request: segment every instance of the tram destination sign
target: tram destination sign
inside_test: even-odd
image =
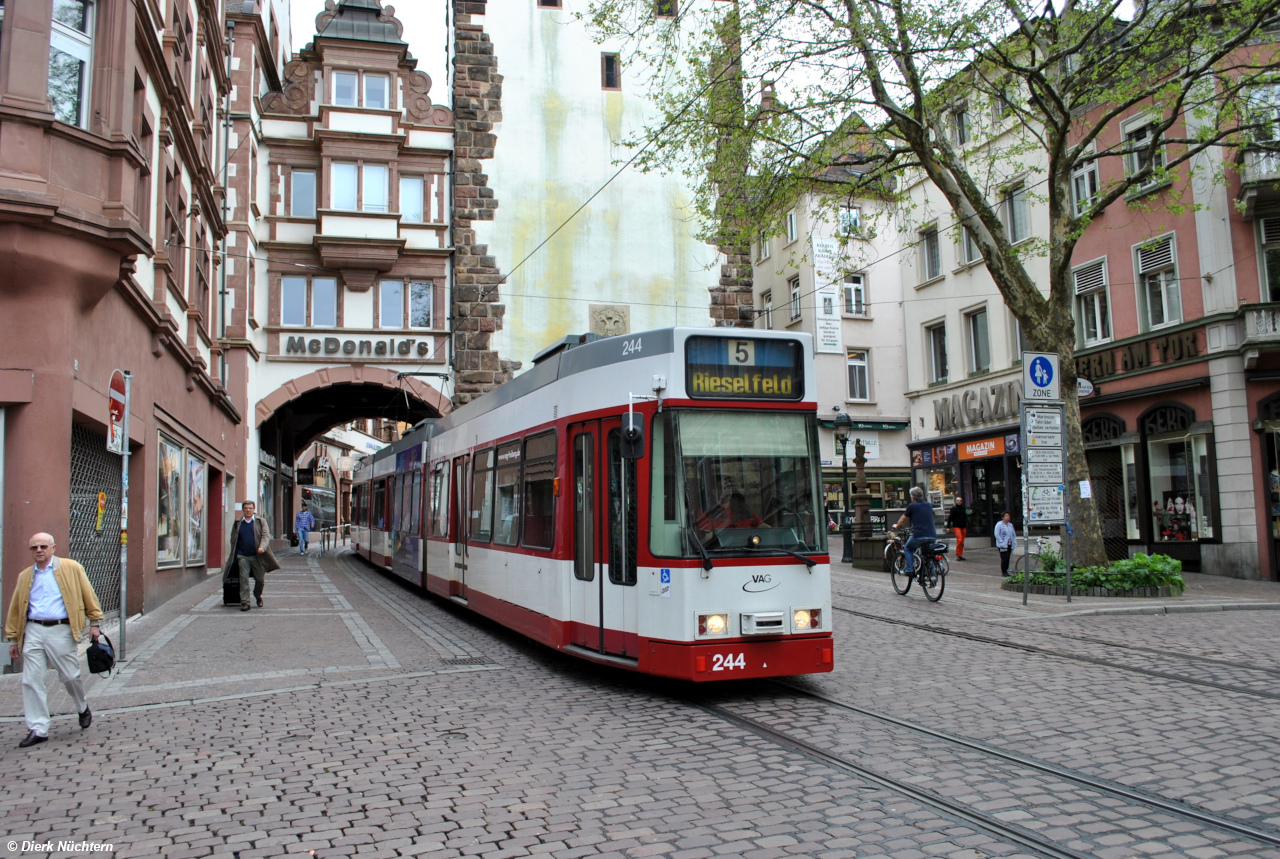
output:
[[[700,399],[755,400],[801,400],[804,395],[804,351],[800,341],[779,339],[703,337],[688,337],[686,348],[686,392],[690,397]]]

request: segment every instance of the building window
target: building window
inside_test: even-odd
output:
[[[788,282],[790,300],[791,320],[798,320],[801,316],[801,302],[800,281],[799,276],[794,276]]]
[[[763,261],[770,258],[770,240],[766,233],[762,231],[758,237],[758,261]]]
[[[363,202],[362,211],[368,212],[385,213],[390,211],[389,188],[389,169],[388,165],[372,164],[365,164],[362,171],[363,175]]]
[[[3,31],[4,9],[4,0],[0,0],[0,40],[2,40]]]
[[[1179,433],[1177,438],[1167,436],[1148,439],[1147,448],[1150,473],[1154,539],[1159,542],[1178,542],[1213,538],[1211,486],[1208,463],[1210,446],[1206,435]]]
[[[798,237],[798,233],[797,218],[795,210],[791,210],[786,215],[785,221],[786,223],[786,235],[788,244],[794,242]]]
[[[331,208],[338,210],[353,211],[357,210],[358,188],[358,165],[353,163],[335,162],[332,166]]]
[[[928,282],[942,275],[940,248],[938,232],[936,226],[932,226],[920,232],[920,245],[922,269],[924,275],[923,282]]]
[[[1260,236],[1263,247],[1262,255],[1263,261],[1263,301],[1280,302],[1280,216],[1260,219]]]
[[[366,75],[364,77],[364,107],[371,109],[387,109],[389,105],[389,79],[382,75]]]
[[[971,373],[982,373],[990,370],[990,350],[988,324],[988,315],[985,309],[966,314],[966,325],[969,353],[969,368]]]
[[[1006,228],[1010,242],[1016,244],[1030,236],[1029,212],[1025,186],[1017,186],[1006,191],[1002,201],[1002,205]]]
[[[1148,148],[1151,144],[1155,129],[1150,123],[1144,121],[1141,125],[1136,124],[1124,130],[1124,140],[1129,151],[1126,160],[1126,167],[1130,176],[1135,175],[1148,168],[1154,172],[1138,186],[1138,190],[1152,187],[1161,181],[1158,175],[1164,165],[1164,154],[1163,147],[1159,147],[1150,155]]]
[[[561,8],[561,0],[537,0],[538,7],[543,8]]]
[[[1093,158],[1076,165],[1072,172],[1071,186],[1073,209],[1076,216],[1080,216],[1088,208],[1092,205],[1099,192],[1099,180],[1097,162]]]
[[[48,92],[55,118],[59,121],[84,128],[88,125],[91,72],[93,65],[94,4],[85,0],[54,0],[49,59]]]
[[[400,209],[402,221],[409,223],[424,223],[424,179],[419,176],[400,176]]]
[[[1104,259],[1073,270],[1074,289],[1076,297],[1077,316],[1080,322],[1081,337],[1083,344],[1087,346],[1106,341],[1111,338],[1106,270]]]
[[[978,262],[981,258],[981,253],[971,231],[966,227],[961,227],[961,252],[962,260],[965,265],[969,265]]]
[[[283,277],[281,281],[281,324],[288,326],[306,326],[307,296],[307,281],[305,277]]]
[[[952,111],[949,118],[950,124],[951,139],[958,146],[965,146],[970,141],[970,121],[967,110],[963,105]]]
[[[615,53],[601,53],[601,72],[602,90],[621,90],[620,76],[621,73],[619,55]]]
[[[773,303],[771,290],[761,294],[761,309],[760,314],[764,321],[766,329],[773,329]]]
[[[848,387],[848,399],[853,400],[869,400],[868,352],[861,350],[847,350]]]
[[[405,309],[404,282],[397,280],[383,280],[380,286],[379,319],[379,328],[405,328]]]
[[[838,229],[841,235],[847,236],[855,234],[860,228],[860,208],[852,206],[841,206],[838,210]]]
[[[337,293],[336,280],[332,278],[314,278],[311,285],[312,293],[311,308],[312,312],[310,325],[314,327],[337,327]]]
[[[291,173],[291,204],[290,213],[292,217],[309,218],[314,218],[316,214],[316,176],[315,171],[294,169]]]
[[[945,323],[926,327],[926,331],[929,359],[929,384],[938,384],[948,382],[948,365]]]
[[[1021,364],[1023,352],[1032,351],[1025,334],[1021,321],[1010,311],[1009,315],[1011,336],[1011,348],[1013,352],[1012,365]]]
[[[1149,329],[1175,324],[1181,320],[1180,286],[1177,274],[1172,235],[1149,243],[1137,249],[1139,279],[1140,283],[1140,299],[1145,308],[1146,323]]]
[[[677,13],[677,4],[676,0],[654,0],[655,17],[675,17]]]
[[[354,107],[358,106],[358,74],[354,72],[334,72],[333,79],[333,102],[334,106]]]
[[[843,286],[843,313],[851,315],[866,315],[868,311],[868,304],[865,277],[860,274],[845,275]]]
[[[410,327],[423,328],[432,328],[434,294],[433,281],[417,281],[409,283],[409,313]]]

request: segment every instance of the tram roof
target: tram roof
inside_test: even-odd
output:
[[[745,336],[742,330],[695,327],[671,327],[596,339],[575,336],[562,339],[538,354],[537,363],[527,371],[436,421],[424,436],[429,438],[531,394],[559,380],[573,375],[613,364],[621,364],[674,352],[678,334],[684,336]],[[806,339],[807,334],[753,330],[749,336],[756,337],[790,339]],[[617,345],[620,340],[644,339],[644,352],[624,355]]]

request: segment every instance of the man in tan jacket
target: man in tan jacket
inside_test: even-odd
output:
[[[77,708],[81,730],[88,728],[92,721],[81,675],[77,644],[88,617],[91,638],[96,641],[103,614],[99,601],[83,567],[74,561],[56,557],[54,537],[46,533],[38,533],[31,537],[29,544],[35,564],[20,572],[5,621],[4,635],[10,642],[10,658],[16,659],[20,651],[23,656],[23,689],[24,713],[29,734],[19,745],[22,749],[46,741],[51,720],[46,693],[46,678],[49,664],[55,668]]]

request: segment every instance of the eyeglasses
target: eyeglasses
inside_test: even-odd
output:
[[[51,545],[43,544],[39,544],[37,545],[31,545],[30,548],[32,551],[41,550],[47,550],[53,547]]]

